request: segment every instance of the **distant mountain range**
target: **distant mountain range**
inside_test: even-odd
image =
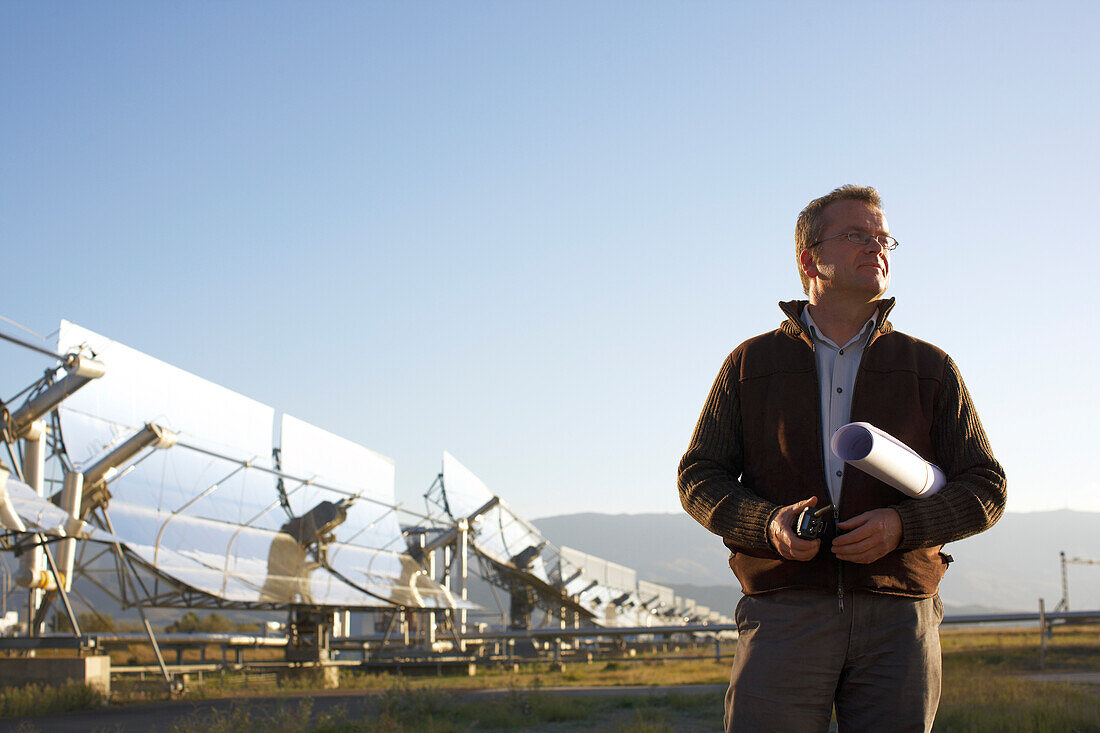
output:
[[[1031,513],[1008,513],[989,531],[950,545],[944,550],[955,558],[941,586],[941,596],[949,613],[992,611],[1036,611],[1041,596],[1051,610],[1062,597],[1059,552],[1064,551],[1068,557],[1100,559],[1100,513],[1063,510]],[[709,533],[685,514],[657,514],[613,515],[586,513],[541,518],[532,522],[554,545],[566,545],[636,569],[640,578],[675,587],[679,593],[730,615],[741,593],[727,562],[728,553],[718,537]],[[1100,565],[1070,565],[1068,571],[1070,608],[1076,610],[1100,610]]]

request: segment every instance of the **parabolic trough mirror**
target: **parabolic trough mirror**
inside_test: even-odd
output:
[[[444,452],[440,479],[426,495],[428,509],[440,524],[450,524],[464,520],[468,522],[471,548],[487,562],[491,571],[486,578],[509,591],[512,600],[511,615],[512,626],[523,626],[537,605],[549,618],[559,616],[580,623],[608,626],[642,627],[681,622],[680,614],[674,610],[674,593],[671,588],[639,580],[635,570],[573,549],[555,546],[451,454]]]
[[[107,473],[99,485],[86,487],[84,512],[97,511],[129,555],[178,593],[157,589],[156,605],[194,605],[194,593],[226,605],[245,608],[327,607],[347,609],[455,607],[450,592],[428,576],[408,553],[397,515],[392,460],[290,416],[280,416],[278,445],[273,438],[276,416],[271,408],[69,322],[61,322],[58,351],[92,353],[108,368],[105,376],[71,396],[58,408],[65,451],[77,470],[89,467],[151,425],[161,439],[118,473]]]

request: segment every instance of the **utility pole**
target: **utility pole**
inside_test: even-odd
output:
[[[1060,555],[1062,590],[1062,597],[1054,611],[1069,611],[1069,598],[1067,564],[1090,565],[1100,565],[1100,559],[1094,559],[1078,557],[1072,558],[1067,558],[1064,550]]]

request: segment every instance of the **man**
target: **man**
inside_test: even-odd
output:
[[[725,359],[678,471],[683,508],[731,549],[730,564],[745,594],[736,611],[739,639],[726,700],[726,729],[741,731],[826,731],[834,706],[840,731],[931,730],[940,695],[939,582],[952,558],[939,552],[943,545],[987,529],[1002,515],[1006,483],[954,362],[938,348],[893,330],[887,318],[895,300],[882,298],[889,284],[893,240],[877,190],[846,185],[810,203],[800,214],[795,231],[797,263],[808,300],[780,303],[787,319],[778,330],[745,341]],[[948,483],[932,497],[915,500],[836,458],[828,446],[834,430],[853,420],[871,423],[900,439],[943,470]],[[804,507],[826,508],[833,531],[819,540],[797,537],[793,524]]]

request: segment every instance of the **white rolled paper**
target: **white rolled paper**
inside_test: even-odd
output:
[[[841,427],[834,434],[831,441],[832,451],[841,459],[913,498],[926,498],[936,493],[946,484],[946,478],[941,469],[935,465],[926,461],[910,447],[893,436],[868,423],[854,422]]]

